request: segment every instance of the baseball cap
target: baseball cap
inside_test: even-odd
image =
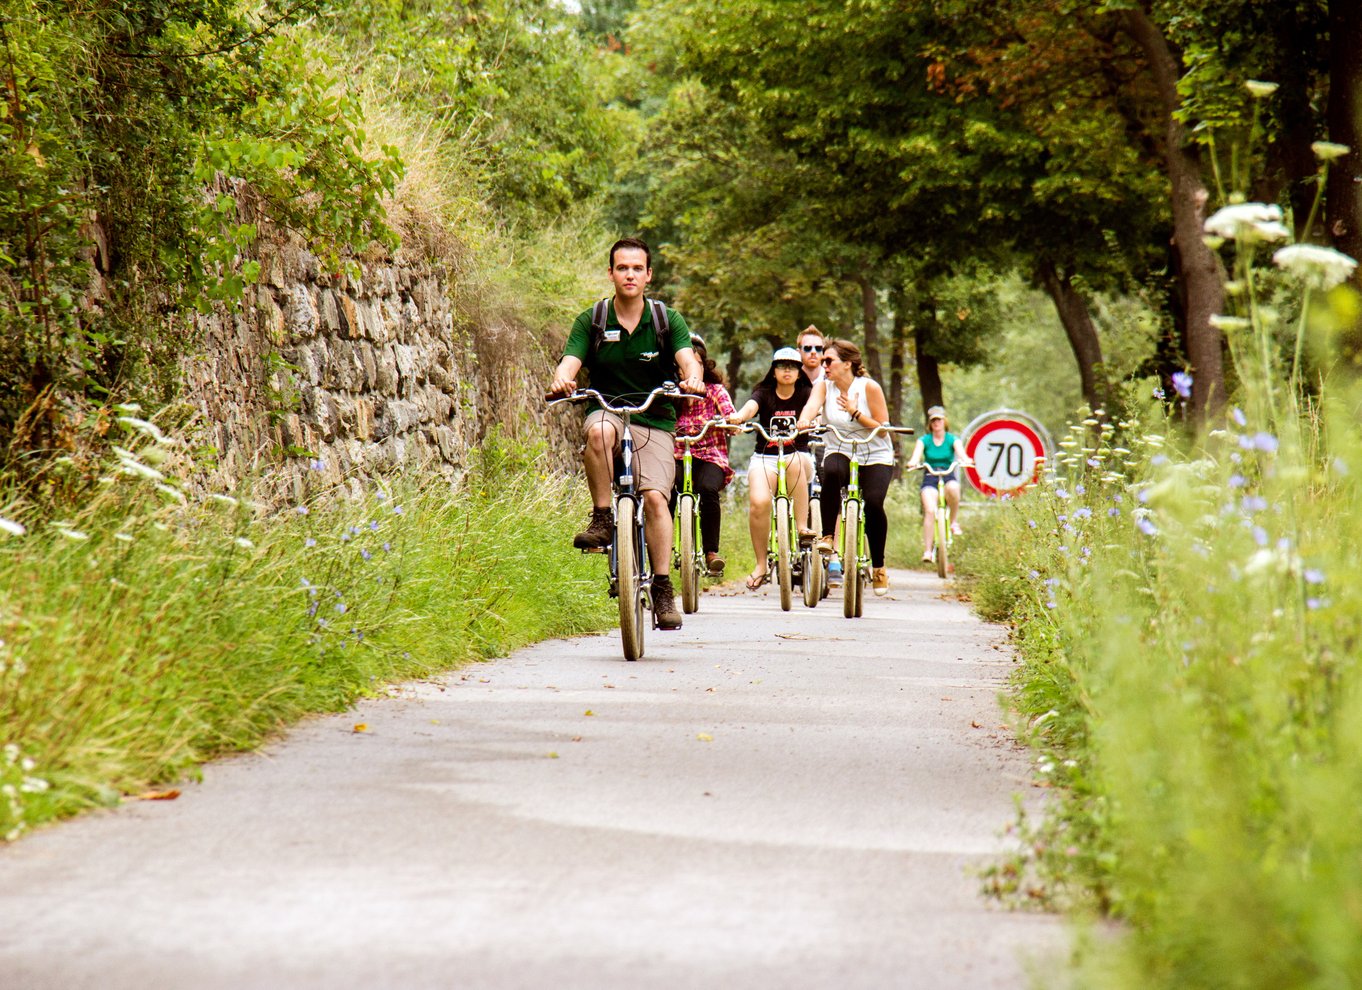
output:
[[[932,419],[939,418],[946,419],[946,413],[944,407],[938,405],[930,407],[927,411],[927,419],[929,423]]]
[[[796,364],[801,364],[801,358],[799,352],[792,347],[785,346],[778,349],[773,355],[772,364],[783,362],[788,362]]]

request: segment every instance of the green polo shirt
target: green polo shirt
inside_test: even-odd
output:
[[[613,403],[620,398],[637,403],[663,382],[674,377],[674,352],[691,347],[689,326],[681,315],[669,306],[667,310],[672,342],[672,353],[659,355],[651,310],[645,305],[643,318],[633,332],[627,331],[618,323],[612,298],[607,308],[606,335],[597,352],[594,362],[586,365],[589,351],[592,310],[588,309],[576,318],[564,349],[564,355],[581,359],[591,375],[591,386]],[[631,417],[633,422],[671,432],[675,430],[676,412],[672,401],[654,400],[648,411]],[[601,407],[593,400],[588,403],[588,412]],[[618,340],[611,340],[615,331],[619,332]]]

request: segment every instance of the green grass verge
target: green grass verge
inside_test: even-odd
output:
[[[0,835],[13,839],[27,827],[183,776],[214,755],[253,747],[307,713],[338,711],[394,681],[430,675],[543,638],[607,628],[616,614],[605,592],[599,561],[570,551],[571,534],[585,515],[582,485],[538,471],[534,460],[492,446],[459,487],[411,482],[355,500],[329,496],[267,516],[245,502],[217,496],[196,502],[153,474],[147,458],[126,457],[108,477],[104,492],[71,519],[0,538]],[[23,522],[22,507],[11,499],[5,520]]]

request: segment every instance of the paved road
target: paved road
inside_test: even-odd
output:
[[[981,900],[972,870],[1001,848],[1015,793],[1026,792],[1026,757],[1006,741],[996,699],[1010,664],[997,631],[978,622],[926,575],[895,571],[893,600],[869,599],[863,620],[844,621],[835,601],[782,615],[773,592],[708,594],[680,633],[652,633],[644,660],[625,664],[614,636],[550,642],[303,726],[262,753],[215,763],[175,801],[134,803],[41,832],[0,851],[0,988],[565,988],[820,987],[1025,988],[1026,957],[1059,950],[1065,937],[1055,918],[1003,912]]]

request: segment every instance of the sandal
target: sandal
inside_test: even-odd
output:
[[[769,571],[759,575],[755,574],[749,575],[746,581],[746,587],[750,590],[756,590],[768,583],[770,579]]]

